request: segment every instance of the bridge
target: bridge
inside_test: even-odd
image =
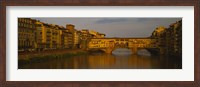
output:
[[[126,48],[131,50],[133,54],[136,54],[139,49],[146,49],[151,51],[157,49],[155,50],[159,51],[159,48],[157,44],[156,43],[157,39],[149,38],[94,38],[90,39],[90,40],[88,44],[88,50],[101,50],[105,52],[105,53],[109,53],[111,54],[115,49],[122,48]]]

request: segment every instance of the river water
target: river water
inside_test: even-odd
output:
[[[140,55],[134,55],[127,49],[118,49],[114,51],[113,52],[112,54],[96,53],[84,55],[77,56],[66,58],[57,59],[49,60],[44,62],[28,64],[21,66],[20,65],[20,69],[181,69],[182,67],[182,62],[181,58],[176,58],[164,56],[158,55],[160,56],[155,56],[151,55],[148,51],[144,50],[139,51],[138,54]]]

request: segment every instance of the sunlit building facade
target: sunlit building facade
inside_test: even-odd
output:
[[[35,49],[38,51],[39,51],[43,50],[46,46],[46,35],[45,31],[46,33],[45,27],[43,22],[37,21],[36,24],[36,41],[34,41],[38,44],[37,45]]]
[[[37,21],[29,18],[18,18],[18,50],[21,51],[34,51],[35,46],[36,48],[35,38],[36,40],[36,34],[35,36],[36,32],[36,27],[35,22]]]
[[[166,52],[166,32],[165,34],[166,28],[162,26],[160,26],[158,27],[152,32],[152,36],[150,37],[155,38],[157,39],[156,45],[159,47],[160,50],[160,53],[163,54]]]
[[[36,38],[37,48],[35,49],[40,50],[48,50],[57,49],[61,48],[61,31],[63,30],[60,30],[58,25],[47,24],[42,22],[37,21],[39,22],[35,23],[37,24],[36,29],[37,30],[36,33]]]
[[[61,44],[62,48],[61,46],[62,49],[67,49],[72,48],[73,44],[73,43],[72,39],[73,41],[73,36],[71,32],[69,32],[69,30],[65,28],[62,27],[61,30],[62,30],[61,39]]]

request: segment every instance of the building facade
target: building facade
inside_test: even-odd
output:
[[[150,37],[157,39],[156,44],[159,48],[160,50],[160,54],[164,54],[166,51],[166,33],[165,35],[166,28],[162,26],[157,27],[152,33],[152,36]]]
[[[167,30],[166,31],[166,41],[167,49],[166,49],[168,53],[172,54],[170,55],[175,55],[182,56],[182,20],[179,20],[181,21],[177,21],[176,23],[171,24]]]
[[[35,46],[36,48],[36,42],[35,44],[36,38],[36,34],[35,36],[36,32],[36,27],[35,22],[37,21],[29,18],[18,18],[18,50],[21,51],[34,51]]]
[[[69,30],[63,27],[61,28],[62,32],[61,37],[62,37],[61,42],[62,49],[67,49],[72,48],[73,44],[73,36],[71,32],[69,32]]]
[[[163,54],[175,56],[180,56],[178,57],[182,56],[182,20],[181,20],[179,21],[178,21],[175,23],[170,24],[168,28],[160,27],[156,28],[152,34],[151,36],[152,38],[156,38],[157,40],[157,44],[159,47],[162,53]]]

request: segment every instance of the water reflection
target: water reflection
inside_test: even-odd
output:
[[[130,53],[125,52],[125,54],[121,54],[124,53],[122,51],[124,50],[119,50],[122,52],[119,52],[120,54],[117,54],[117,52],[114,52],[113,55],[107,54],[93,54],[77,56],[68,58],[64,58],[51,60],[45,62],[30,64],[24,65],[19,67],[19,68],[30,69],[181,69],[182,67],[182,62],[181,58],[175,58],[163,56],[147,56],[133,55]]]
[[[151,56],[151,54],[148,50],[144,49],[140,49],[142,50],[138,50],[137,54],[143,56]]]
[[[130,49],[120,48],[121,49],[117,49],[112,52],[113,55],[120,56],[127,56],[132,54],[132,51]]]

